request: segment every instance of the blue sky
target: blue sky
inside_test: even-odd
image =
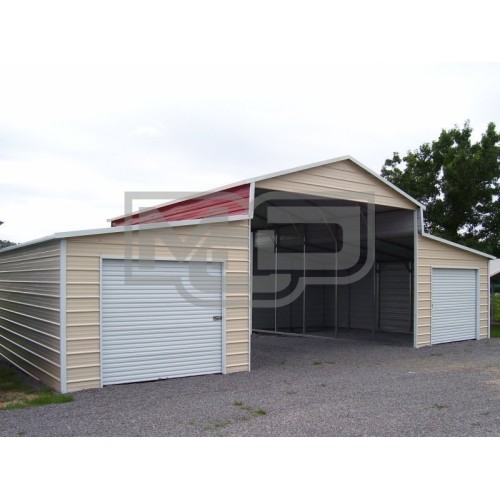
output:
[[[124,191],[170,191],[203,190],[253,176],[349,154],[377,172],[393,151],[405,152],[437,137],[441,129],[469,121],[479,137],[490,120],[500,124],[500,66],[490,48],[489,16],[480,15],[482,25],[474,24],[474,14],[454,2],[454,26],[436,24],[436,18],[450,14],[434,5],[433,17],[426,14],[426,2],[404,13],[397,2],[380,2],[378,11],[368,2],[356,2],[340,9],[335,2],[311,2],[306,10],[301,2],[270,2],[237,9],[234,2],[215,2],[209,10],[204,3],[188,2],[180,7],[168,2],[122,3],[120,11],[113,10],[113,2],[76,4],[70,8],[65,2],[49,2],[47,10],[34,3],[28,20],[21,4],[0,17],[2,76],[0,83],[0,221],[0,238],[21,242],[55,232],[108,226],[106,219],[123,213]],[[478,29],[474,44],[458,30],[466,25]],[[58,9],[57,16],[50,16],[50,6]],[[407,25],[405,16],[412,17],[415,24]],[[424,31],[418,22],[427,22]]]

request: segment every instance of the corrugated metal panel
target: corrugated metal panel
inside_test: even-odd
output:
[[[56,241],[13,250],[0,256],[0,355],[26,372],[54,388],[60,391],[60,270],[60,241]]]
[[[337,287],[337,306],[338,310],[337,319],[337,326],[340,328],[350,328],[350,284],[346,285],[342,285]],[[332,296],[331,303],[335,304],[335,295],[334,297],[335,290],[333,286],[329,287],[331,298]],[[333,316],[331,319],[330,325],[334,325],[335,318]]]
[[[195,220],[219,216],[243,215],[248,213],[249,205],[249,193],[250,185],[247,184],[209,194],[200,197],[174,203],[141,212],[141,213],[118,219],[112,222],[112,227],[117,226],[163,222],[168,222],[184,220]]]
[[[411,333],[412,329],[411,294],[411,274],[408,268],[405,264],[401,263],[381,263],[379,269],[379,329],[384,331],[406,333]]]
[[[432,344],[474,339],[476,338],[477,320],[477,284],[476,271],[471,269],[443,269],[433,268],[432,273],[432,305],[431,338]]]
[[[373,268],[366,276],[350,285],[350,314],[351,328],[367,329],[371,330],[374,326],[374,287]]]
[[[222,265],[218,263],[156,261],[153,267],[145,269],[142,262],[104,259],[102,272],[102,385],[222,372],[222,320],[213,318],[222,316]],[[134,277],[127,277],[129,272]]]
[[[413,217],[413,211],[409,210],[400,210],[396,211],[377,213],[375,217],[376,225],[376,232],[377,238],[388,238],[405,236],[409,236],[413,235],[413,226],[414,222]]]
[[[256,188],[267,189],[318,196],[339,198],[339,192],[342,191],[341,199],[346,200],[365,202],[367,197],[362,193],[367,193],[374,198],[374,203],[381,205],[410,209],[414,209],[415,205],[402,195],[351,161],[346,160],[286,174],[267,179],[256,181]]]
[[[429,238],[419,235],[418,240],[418,321],[417,347],[431,345],[431,271],[432,267],[478,268],[480,271],[479,276],[480,290],[479,294],[480,306],[480,339],[489,337],[488,320],[488,306],[489,302],[488,289],[488,259],[483,257]]]

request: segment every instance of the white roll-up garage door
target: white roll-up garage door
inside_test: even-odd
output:
[[[433,344],[475,339],[478,325],[477,316],[477,298],[478,294],[477,281],[477,271],[473,269],[460,269],[432,268],[432,280],[431,339]]]
[[[102,385],[153,380],[165,378],[217,373],[223,372],[222,267],[220,263],[157,261],[136,261],[112,259],[103,259],[102,264],[101,317],[102,355]]]

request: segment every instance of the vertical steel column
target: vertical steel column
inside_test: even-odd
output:
[[[380,308],[379,297],[380,296],[377,284],[380,280],[379,270],[378,264],[374,264],[372,268],[373,272],[373,295],[372,326],[372,334],[374,337],[377,325],[377,321],[379,318],[379,312]]]
[[[274,232],[275,254],[275,267],[274,271],[275,283],[275,290],[274,297],[275,301],[274,312],[274,320],[275,332],[277,332],[277,289],[278,285],[277,280],[278,255],[278,232],[277,228]]]
[[[410,306],[409,331],[413,332],[412,324],[414,322],[412,321],[414,312],[413,295],[413,266],[411,260],[409,263],[409,296]]]
[[[334,336],[337,337],[338,335],[338,278],[338,241],[336,236],[335,238],[335,273],[334,296],[334,305],[335,321],[334,325],[335,327],[335,331]]]
[[[306,234],[305,227],[304,226],[303,247],[303,305],[302,309],[303,317],[303,324],[302,333],[305,334],[306,332],[306,239],[305,232]]]

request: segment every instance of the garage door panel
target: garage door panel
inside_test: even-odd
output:
[[[433,268],[432,273],[432,292],[431,296],[432,302],[431,333],[432,344],[475,339],[477,330],[477,272],[472,269]]]
[[[160,261],[155,262],[154,268],[144,266],[139,262],[105,259],[103,263],[102,292],[102,377],[104,385],[109,384],[152,380],[166,378],[222,372],[222,320],[213,318],[222,316],[222,265],[218,263],[207,263]]]
[[[183,365],[187,361],[195,358],[199,360],[203,359],[209,361],[216,369],[218,365],[212,362],[212,356],[213,346],[206,346],[205,348],[199,347],[195,350],[191,348],[181,349],[182,348],[160,350],[156,349],[141,349],[141,355],[137,355],[135,350],[123,350],[119,355],[109,355],[108,362],[110,366],[114,363],[116,368],[123,370],[132,367],[137,368],[138,363],[147,363],[149,370],[153,365],[160,366],[164,366],[165,361],[169,361],[169,368],[178,365]],[[142,370],[142,368],[137,369]]]

